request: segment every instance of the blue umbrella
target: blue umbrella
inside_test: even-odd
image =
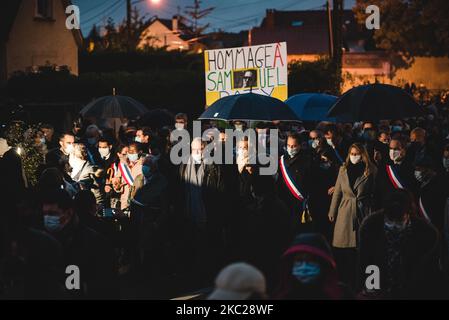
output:
[[[301,93],[288,98],[285,102],[295,113],[301,120],[306,121],[318,121],[341,122],[347,122],[350,118],[343,115],[335,117],[328,117],[327,115],[329,110],[338,98],[332,95],[317,93]]]
[[[261,95],[253,93],[240,94],[227,96],[220,99],[215,102],[203,112],[199,118],[199,120],[243,120],[266,121],[272,121],[276,120],[283,121],[299,121],[298,117],[295,114],[285,103],[278,99],[264,95]]]

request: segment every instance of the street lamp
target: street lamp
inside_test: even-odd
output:
[[[131,2],[131,0],[126,0],[127,6],[127,29],[128,39],[127,43],[128,51],[130,51],[130,47],[131,41],[130,42],[131,36],[131,29],[130,31],[131,23],[131,6],[139,3],[147,1],[148,0],[138,0]],[[157,5],[162,1],[160,0],[149,0],[152,4]]]

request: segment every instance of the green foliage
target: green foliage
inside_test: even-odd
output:
[[[36,172],[40,165],[44,164],[44,153],[42,148],[36,146],[34,138],[39,130],[40,124],[34,125],[28,125],[23,122],[16,121],[11,123],[7,129],[5,135],[9,145],[20,150],[20,154],[25,175],[29,184],[33,186],[37,184],[37,177]]]
[[[449,1],[445,0],[357,0],[354,10],[359,23],[365,25],[366,16],[365,9],[368,5],[377,5],[380,9],[380,29],[375,31],[374,36],[377,47],[402,56],[405,62],[411,62],[413,56],[449,56],[449,21],[448,17],[449,9]]]

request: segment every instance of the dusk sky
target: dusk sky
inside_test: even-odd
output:
[[[323,9],[326,1],[324,0],[202,0],[202,8],[215,7],[214,11],[210,15],[203,19],[203,23],[210,23],[209,31],[220,29],[230,32],[237,32],[241,30],[245,30],[260,24],[265,14],[266,9],[270,8],[280,10],[308,10],[312,9],[316,10]],[[80,10],[80,17],[83,35],[87,36],[93,24],[100,26],[104,25],[108,17],[112,17],[116,23],[122,22],[126,15],[126,0],[72,0],[73,3],[79,6]],[[155,15],[161,18],[170,18],[179,11],[183,14],[186,6],[193,5],[194,0],[133,0],[132,3],[140,9],[141,14],[149,18]],[[345,8],[351,8],[354,4],[356,0],[345,0]],[[152,2],[159,2],[157,5]]]

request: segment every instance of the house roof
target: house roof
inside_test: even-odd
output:
[[[253,45],[276,42],[286,41],[288,54],[325,54],[329,52],[329,31],[327,11],[323,10],[289,11],[280,11],[268,9],[265,17],[259,27],[252,29],[251,39]],[[351,10],[343,10],[343,41],[346,48],[349,42],[356,41],[360,39],[366,39],[368,36],[367,32],[361,26],[357,24],[354,14]]]
[[[12,1],[0,1],[0,41],[7,41],[9,37],[10,32],[18,12],[23,0],[16,0]],[[81,48],[83,41],[81,30],[77,29],[72,29],[72,33],[77,44]],[[70,0],[61,0],[64,8],[72,4]]]

